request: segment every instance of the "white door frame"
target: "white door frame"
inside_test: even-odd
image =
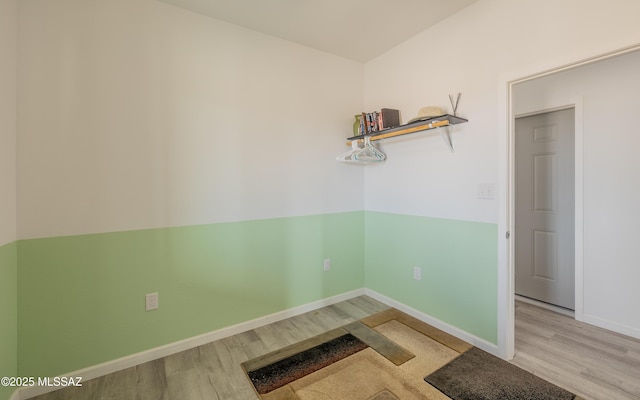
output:
[[[514,150],[515,118],[513,106],[513,93],[515,85],[538,78],[628,53],[640,50],[640,44],[594,56],[587,59],[540,72],[500,80],[499,103],[500,120],[499,151],[499,184],[501,188],[499,199],[498,244],[498,336],[498,354],[505,359],[513,358],[515,351],[515,280],[514,257],[514,241],[506,237],[508,232],[514,232],[515,210],[515,202],[514,181],[515,177]],[[574,106],[576,110],[575,165],[575,276],[575,318],[580,321],[584,316],[583,271],[583,125],[583,102],[581,97],[576,96],[560,103],[545,105],[544,109],[549,110]],[[531,110],[531,112],[544,112],[544,110]]]

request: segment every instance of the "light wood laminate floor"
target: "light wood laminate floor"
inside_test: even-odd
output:
[[[516,301],[515,350],[514,364],[587,399],[602,400],[640,400],[640,340],[576,321],[574,318],[560,314],[532,305]]]
[[[63,389],[37,397],[36,400],[223,400],[247,400],[258,399],[239,365],[243,362],[310,338],[389,308],[384,304],[365,296],[356,298],[163,358],[85,382],[83,387]],[[640,400],[640,341],[575,321],[571,318],[516,301],[516,354],[513,363],[587,399],[603,400],[632,399]]]
[[[241,363],[356,321],[389,308],[388,306],[366,296],[362,296],[243,333],[153,361],[85,382],[81,388],[67,388],[36,397],[39,400],[217,400],[250,400],[258,398],[240,366]]]

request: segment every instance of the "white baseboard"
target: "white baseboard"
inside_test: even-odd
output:
[[[364,294],[401,311],[415,318],[431,325],[445,332],[450,334],[475,346],[496,356],[500,357],[497,345],[489,342],[485,340],[442,321],[390,298],[379,293],[369,289],[365,289]]]
[[[324,307],[357,297],[366,293],[363,288],[352,291],[296,307],[221,329],[144,351],[89,367],[62,375],[68,377],[83,377],[84,381],[96,378],[131,367],[167,356],[254,329]],[[15,391],[9,400],[25,400],[59,389],[55,387],[36,387],[23,387]]]
[[[516,294],[514,297],[516,301],[521,301],[521,302],[529,304],[567,316],[575,319],[575,312],[572,310],[550,304],[533,299],[522,296]]]
[[[640,339],[640,330],[636,328],[631,327],[614,322],[591,315],[585,314],[583,316],[583,322],[614,332],[629,336],[636,339]]]
[[[498,356],[498,349],[496,345],[460,329],[421,312],[372,290],[362,288],[272,314],[249,321],[148,350],[106,362],[62,375],[68,377],[82,376],[84,381],[96,378],[147,362],[151,361],[222,339],[250,330],[315,310],[363,295],[366,295],[446,332],[452,335],[494,355]],[[9,400],[26,400],[59,389],[54,387],[25,387],[15,391]]]

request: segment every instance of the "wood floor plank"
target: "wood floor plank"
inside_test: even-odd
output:
[[[262,400],[300,400],[298,395],[293,390],[290,385],[286,385],[270,392],[262,396]]]
[[[347,300],[347,301],[339,303],[334,305],[333,308],[342,312],[342,320],[348,320],[350,319],[354,321],[362,318],[370,314],[362,309],[362,304],[357,304],[351,301]]]
[[[159,359],[147,363],[141,364],[136,367],[137,382],[136,389],[136,400],[168,400],[167,382],[165,370],[164,359]]]
[[[401,313],[397,318],[398,321],[427,336],[452,349],[460,353],[462,353],[473,347],[472,345],[445,332],[428,324],[411,317],[407,314]]]
[[[401,365],[406,362],[415,357],[415,355],[389,339],[385,336],[367,326],[361,322],[357,321],[343,327],[344,329],[392,362],[396,365]]]
[[[114,399],[150,400],[221,399],[236,400],[258,399],[240,364],[246,361],[339,327],[387,308],[384,304],[364,296],[356,298],[249,331],[160,359],[150,363],[85,382],[83,388],[68,388],[36,397],[37,400],[99,400]]]
[[[574,358],[580,360],[582,365],[596,369],[605,367],[608,370],[614,371],[620,374],[626,374],[631,371],[640,371],[640,362],[633,360],[609,349],[601,347],[596,347],[577,340],[569,336],[561,335],[556,335],[550,340],[553,346],[560,351],[570,355],[579,355]]]
[[[388,309],[386,305],[366,296],[356,298],[249,331],[236,336],[206,344],[197,348],[85,382],[81,388],[68,388],[36,397],[37,400],[197,400],[201,399],[228,400],[259,400],[239,363],[252,359]],[[640,375],[640,340],[607,331],[537,307],[516,302],[516,354],[513,363],[579,395],[588,400],[640,400],[638,384]]]
[[[627,351],[626,355],[631,359],[636,361],[640,361],[640,350],[632,349],[631,349]]]
[[[561,367],[553,363],[546,362],[536,357],[533,357],[528,354],[521,353],[516,355],[512,361],[516,365],[550,382],[586,399],[594,400],[601,399],[613,399],[612,395],[610,390],[603,387],[582,377],[577,373],[573,374],[573,379],[567,379],[567,371]]]
[[[582,371],[582,375],[592,382],[597,382],[602,386],[607,387],[614,391],[615,391],[624,396],[634,396],[640,393],[640,376],[630,377],[632,376],[622,376],[612,371],[603,369],[588,368]]]
[[[571,391],[586,399],[627,400],[640,400],[640,367],[639,360],[633,356],[640,347],[640,340],[577,321],[573,318],[522,302],[516,302],[516,331],[515,335],[516,351],[513,363],[537,375]]]
[[[254,371],[258,369],[282,360],[304,351],[308,350],[319,345],[330,341],[348,333],[344,328],[338,328],[313,337],[262,356],[250,360],[242,363],[243,368],[248,372]]]
[[[621,346],[640,351],[640,340],[618,333],[614,332],[589,324],[578,321],[573,318],[538,307],[526,303],[516,302],[516,323],[527,315],[543,326],[547,326],[559,333],[569,333],[578,336],[583,336],[592,340],[600,340],[604,343]]]
[[[190,349],[177,353],[173,354],[164,358],[164,366],[166,375],[170,376],[176,373],[179,373],[186,370],[194,369],[198,364],[200,356],[199,353],[199,348],[194,348]]]
[[[351,300],[364,310],[368,314],[362,317],[363,318],[367,316],[367,315],[371,315],[385,310],[386,309],[390,308],[390,306],[372,298],[368,296],[360,296]]]
[[[135,399],[137,388],[137,378],[136,367],[131,367],[124,370],[118,371],[105,376],[104,385],[99,397],[102,400],[112,400]]]
[[[178,398],[194,400],[219,400],[219,396],[206,377],[198,371],[193,371],[185,370],[183,371],[177,371],[167,378],[168,395],[170,399],[180,399]]]
[[[394,308],[390,308],[385,310],[364,318],[360,320],[364,324],[372,328],[390,321],[400,317],[401,313],[400,311]]]
[[[605,347],[599,348],[583,343],[576,339],[568,336],[556,334],[550,338],[534,336],[529,332],[519,332],[516,336],[517,349],[533,352],[541,358],[553,359],[556,364],[562,365],[567,370],[571,370],[577,373],[589,368],[594,370],[605,369],[612,371],[622,379],[633,379],[633,375],[637,374],[640,369],[640,365],[634,360],[624,357],[615,349],[609,350]]]
[[[104,383],[105,377],[100,377],[91,380],[83,381],[81,387],[71,387],[59,389],[55,391],[39,396],[37,400],[99,400]]]
[[[536,318],[523,314],[517,318],[515,322],[515,326],[518,331],[527,332],[536,336],[536,337],[551,338],[557,331],[550,328],[539,319],[541,318]]]
[[[272,350],[284,347],[291,344],[296,343],[292,337],[290,339],[288,332],[281,331],[280,325],[274,324],[269,325],[265,326],[255,329],[256,334],[257,333],[267,349],[271,349]]]

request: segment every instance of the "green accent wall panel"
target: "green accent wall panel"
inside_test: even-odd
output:
[[[17,304],[18,300],[17,285],[17,244],[14,242],[0,247],[0,377],[8,376],[9,377],[18,375],[17,368],[18,363],[17,359],[18,355],[17,350],[18,344],[17,331],[18,333]],[[8,399],[14,390],[0,385],[0,399],[4,400]]]
[[[215,330],[346,292],[364,287],[364,212],[355,212],[134,231],[26,240],[18,242],[19,271],[18,280],[19,306],[19,373],[30,376],[51,376],[72,371]],[[145,293],[159,292],[159,310],[144,312]],[[331,258],[331,271],[323,272],[323,258]]]
[[[492,343],[497,344],[497,224],[470,222],[367,211],[365,221],[365,286],[384,295]],[[413,279],[413,266],[422,267],[422,280]]]

